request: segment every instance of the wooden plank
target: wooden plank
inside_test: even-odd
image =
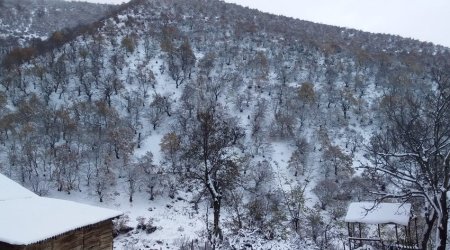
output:
[[[77,230],[60,236],[56,238],[52,241],[53,245],[53,249],[59,249],[78,250],[82,250],[83,248],[83,231],[81,230]]]
[[[102,222],[94,225],[84,230],[84,249],[112,249],[112,239],[113,241],[112,232],[112,220],[107,220],[109,221]]]

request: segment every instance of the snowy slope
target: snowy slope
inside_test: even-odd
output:
[[[384,125],[377,115],[378,103],[389,87],[380,83],[384,78],[378,64],[372,61],[377,47],[365,49],[355,44],[357,53],[369,53],[367,62],[357,62],[360,58],[349,52],[354,39],[336,47],[320,37],[340,37],[341,31],[334,33],[331,27],[322,27],[316,42],[309,28],[293,25],[287,34],[280,31],[291,23],[284,23],[281,17],[251,15],[233,6],[202,12],[204,3],[212,8],[224,3],[211,1],[192,1],[200,5],[173,4],[169,1],[138,2],[72,41],[23,65],[22,85],[7,91],[4,85],[0,86],[9,96],[6,112],[22,119],[14,123],[14,129],[5,128],[7,135],[15,139],[1,146],[4,170],[18,171],[35,167],[27,176],[26,185],[49,197],[83,202],[125,212],[128,218],[122,220],[134,230],[116,237],[115,244],[116,249],[163,248],[175,249],[186,244],[205,244],[212,221],[211,200],[201,185],[173,171],[161,151],[160,142],[168,132],[181,133],[180,123],[195,121],[195,112],[208,102],[222,107],[245,132],[242,149],[242,166],[238,185],[232,191],[237,194],[234,201],[224,199],[220,222],[225,235],[224,248],[253,246],[258,249],[313,249],[327,246],[340,248],[345,241],[343,219],[346,207],[352,201],[371,197],[357,192],[362,188],[352,182],[356,177],[361,178],[363,170],[356,168],[368,162],[365,156],[372,135]],[[178,88],[170,71],[168,51],[161,50],[164,32],[175,32],[172,38],[174,48],[189,39],[196,60],[191,74]],[[171,103],[169,110],[160,112],[159,123],[153,125],[150,121],[153,114],[156,96]],[[144,162],[152,167],[151,179],[142,172],[132,171],[150,152],[152,162]],[[208,55],[213,55],[213,67],[206,77],[200,62]],[[300,91],[305,83],[311,83],[312,91],[309,103]],[[138,228],[139,220],[157,230],[151,233]],[[240,215],[245,222],[241,229],[236,229],[236,219]],[[322,191],[320,183],[325,180],[334,189]],[[130,186],[137,179],[131,203]],[[191,117],[187,115],[187,104],[193,105]],[[150,201],[149,184],[154,190],[154,199]],[[9,79],[16,79],[16,71],[8,72]],[[292,224],[297,221],[301,229],[295,232]],[[38,104],[46,108],[33,110]],[[414,51],[415,45],[404,49]],[[126,41],[133,44],[127,49]],[[344,97],[348,97],[348,103],[343,102]]]

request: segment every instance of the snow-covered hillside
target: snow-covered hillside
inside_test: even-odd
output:
[[[374,200],[374,189],[397,189],[390,179],[363,168],[376,161],[371,149],[373,136],[389,128],[386,110],[391,100],[412,89],[418,95],[430,91],[436,82],[431,73],[445,66],[449,59],[447,49],[400,38],[336,28],[265,14],[215,0],[161,1],[138,0],[123,6],[119,13],[91,27],[84,27],[69,34],[62,31],[48,40],[42,48],[18,50],[4,61],[0,82],[0,171],[25,185],[40,195],[78,201],[123,211],[127,216],[117,221],[116,249],[188,249],[193,245],[197,248],[213,245],[226,249],[340,249],[347,244],[344,214],[350,201]],[[414,208],[422,212],[423,204],[417,203]]]
[[[33,44],[39,46],[41,39],[45,39],[51,36],[53,32],[65,29],[69,29],[83,25],[88,25],[100,19],[115,9],[115,6],[101,4],[85,3],[74,3],[55,0],[44,0],[40,1],[28,0],[14,1],[16,0],[2,0],[0,3],[0,60],[4,58],[4,54],[16,47],[25,47]]]

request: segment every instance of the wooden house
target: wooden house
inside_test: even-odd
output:
[[[45,250],[60,249],[97,249],[101,250],[105,249],[113,249],[113,227],[112,220],[122,214],[113,210],[82,204],[70,201],[40,197],[4,176],[0,174],[0,249],[4,250],[21,249]]]

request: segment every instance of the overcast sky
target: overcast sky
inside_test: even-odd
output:
[[[429,41],[450,47],[450,0],[226,0],[226,2],[231,2],[268,12],[302,19],[321,23],[347,27],[373,32],[395,34],[424,41]]]
[[[423,41],[428,41],[450,47],[450,0],[224,0],[230,2],[258,9],[262,11],[322,23],[358,29],[371,32],[395,34],[416,39]],[[123,0],[87,0],[91,2],[112,3],[117,3],[126,2]]]

